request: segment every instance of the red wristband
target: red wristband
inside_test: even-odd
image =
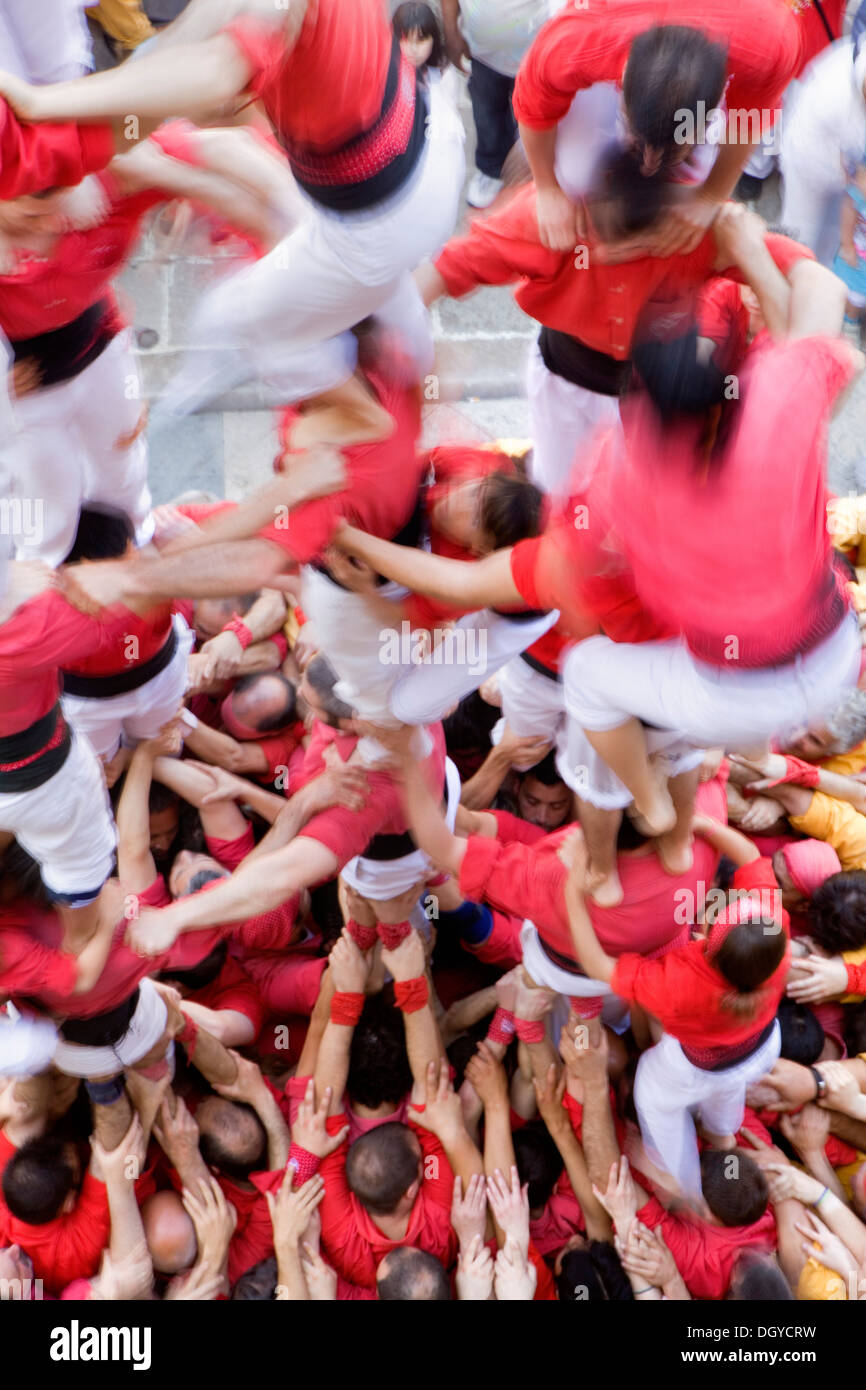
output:
[[[487,1036],[487,1041],[509,1045],[515,1034],[515,1023],[514,1014],[498,1005],[488,1029]]]
[[[820,779],[820,767],[795,757],[786,755],[786,780],[801,786],[814,789],[818,787]]]
[[[296,1143],[292,1142],[286,1168],[293,1168],[295,1172],[293,1187],[297,1188],[318,1172],[321,1160],[318,1156],[309,1152]]]
[[[395,982],[394,988],[396,1005],[404,1013],[414,1013],[425,1007],[429,999],[429,990],[426,976],[422,976],[410,980]]]
[[[353,1027],[357,1025],[363,1010],[365,999],[363,992],[335,992],[332,998],[330,1006],[330,1021],[337,1025]]]
[[[592,1019],[598,1017],[602,1012],[604,1001],[604,996],[589,996],[585,997],[571,997],[569,1002],[575,1014],[584,1019]]]
[[[230,621],[224,625],[222,631],[233,633],[239,641],[244,651],[251,645],[253,640],[252,633],[243,621],[241,616],[235,613]]]
[[[276,646],[282,663],[288,653],[288,643],[283,631],[274,632],[267,640]]]
[[[359,948],[363,951],[370,949],[377,941],[377,931],[375,926],[368,926],[360,924],[354,919],[350,918],[345,924],[345,928],[348,934]]]
[[[543,1020],[526,1020],[515,1017],[514,1022],[515,1031],[519,1040],[531,1044],[538,1043],[544,1041],[546,1034],[546,1029]]]
[[[299,628],[307,624],[308,619],[300,605],[295,605],[293,610],[294,616]]]
[[[191,1057],[196,1044],[199,1029],[198,1024],[184,1014],[185,1024],[183,1031],[177,1035],[176,1039],[187,1051]]]
[[[412,929],[411,925],[407,920],[397,924],[377,923],[377,930],[378,936],[386,950],[395,950],[406,938]]]

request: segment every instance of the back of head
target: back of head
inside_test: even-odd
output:
[[[614,1247],[600,1241],[591,1241],[583,1248],[572,1249],[563,1258],[557,1284],[560,1301],[632,1301],[634,1296],[628,1277],[623,1269]]]
[[[787,1280],[773,1257],[758,1255],[747,1251],[738,1261],[731,1284],[730,1297],[733,1301],[793,1301],[794,1296]]]
[[[277,1266],[275,1257],[271,1256],[259,1262],[240,1277],[232,1288],[230,1297],[234,1301],[274,1301],[277,1282]]]
[[[818,945],[832,955],[862,948],[866,943],[866,870],[858,869],[832,874],[814,891],[808,909],[809,933]]]
[[[649,148],[670,153],[680,152],[684,143],[689,143],[689,115],[693,128],[701,110],[708,117],[721,100],[727,76],[727,53],[724,46],[711,40],[699,30],[680,25],[664,25],[647,29],[632,41],[623,81],[623,99],[630,128],[636,138]]]
[[[330,722],[334,724],[341,720],[348,720],[354,718],[355,712],[352,707],[335,695],[334,691],[338,680],[337,674],[324,654],[318,652],[305,667],[304,677],[314,692],[317,699],[327,714]]]
[[[563,1170],[563,1161],[546,1127],[532,1124],[516,1131],[513,1136],[515,1156],[521,1184],[528,1184],[528,1197],[530,1209],[535,1211],[546,1205]]]
[[[602,153],[594,170],[587,198],[592,224],[599,239],[606,244],[632,237],[654,226],[678,195],[675,185],[659,174],[643,173],[641,156],[635,149],[612,145]]]
[[[440,1261],[426,1251],[406,1246],[391,1250],[380,1263],[377,1273],[377,1288],[379,1299],[383,1301],[450,1301],[451,1293],[448,1277]]]
[[[781,1033],[781,1058],[807,1066],[814,1064],[820,1056],[824,1046],[825,1032],[814,1012],[809,1006],[784,997],[780,1003],[777,1015]]]
[[[421,1178],[421,1159],[419,1141],[407,1126],[394,1122],[378,1126],[358,1138],[349,1150],[346,1162],[346,1178],[349,1188],[371,1214],[388,1215],[394,1211],[411,1186]]]
[[[840,752],[847,752],[858,746],[866,737],[866,691],[858,688],[854,691],[838,706],[827,720],[827,730],[834,742],[835,748]]]
[[[94,561],[118,558],[124,555],[134,539],[135,532],[129,517],[125,513],[91,504],[81,510],[75,538],[71,549],[65,558],[65,563],[70,564],[85,560]]]
[[[226,961],[228,949],[227,941],[220,941],[208,955],[194,965],[184,970],[176,969],[159,972],[157,978],[184,986],[190,993],[204,988],[215,980],[220,973]]]
[[[295,721],[297,714],[296,686],[281,671],[250,673],[236,680],[231,695],[232,709],[237,716],[263,734],[284,729]]]
[[[379,993],[366,998],[361,1017],[354,1031],[351,1043],[347,1090],[353,1102],[372,1109],[386,1103],[397,1106],[412,1089],[412,1076],[406,1048],[403,1015]]]
[[[656,332],[657,325],[645,318],[639,326],[632,354],[633,382],[654,407],[662,422],[667,425],[680,420],[698,420],[711,410],[725,404],[728,387],[727,378],[712,355],[708,361],[699,341],[698,327],[693,321],[677,337],[668,337]]]
[[[720,913],[711,927],[708,939],[707,957],[711,964],[733,988],[731,993],[721,1003],[726,1011],[743,1018],[754,1016],[764,999],[762,988],[782,963],[787,949],[788,940],[780,921],[765,916],[760,903],[749,898],[736,900]]]
[[[142,1205],[141,1212],[144,1233],[155,1271],[163,1274],[173,1275],[191,1267],[197,1256],[197,1241],[195,1227],[178,1194],[172,1190],[154,1192]]]
[[[45,1225],[59,1215],[68,1197],[75,1189],[75,1168],[68,1144],[56,1135],[47,1135],[27,1142],[19,1147],[4,1169],[2,1180],[2,1190],[5,1203],[12,1216],[30,1225]]]
[[[722,1225],[729,1227],[745,1227],[757,1222],[764,1214],[767,1208],[769,1196],[766,1180],[759,1166],[745,1154],[708,1149],[701,1156],[701,1179],[704,1198],[711,1212]]]
[[[258,1116],[249,1105],[209,1095],[199,1106],[196,1115],[200,1133],[200,1151],[206,1163],[228,1178],[237,1181],[246,1181],[251,1173],[262,1169],[266,1157],[267,1143],[265,1130]]]
[[[487,539],[490,550],[508,548],[523,540],[539,535],[542,523],[543,494],[530,480],[521,474],[497,469],[485,478],[480,491],[478,515],[478,524]]]
[[[854,1057],[866,1052],[866,1001],[846,1006],[844,1010],[844,1036],[849,1056]]]

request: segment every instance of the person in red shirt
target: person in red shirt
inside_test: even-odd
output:
[[[180,33],[176,47],[159,45],[126,73],[104,73],[84,81],[34,89],[6,78],[1,87],[23,117],[32,120],[56,119],[63,108],[75,109],[84,120],[100,119],[100,112],[134,110],[140,118],[212,115],[246,91],[259,99],[288,154],[295,178],[309,199],[308,214],[273,254],[221,286],[209,305],[210,339],[233,349],[215,365],[210,353],[194,390],[198,401],[253,373],[257,363],[289,349],[299,363],[371,313],[380,312],[414,348],[419,365],[432,357],[429,328],[409,271],[444,242],[454,226],[463,177],[462,133],[439,112],[444,96],[435,86],[428,93],[401,49],[379,0],[293,0],[288,13],[245,15],[217,33],[222,18],[202,13]],[[308,380],[307,395],[337,382]]]
[[[525,56],[514,88],[514,110],[539,194],[539,227],[544,245],[566,252],[583,239],[583,223],[572,197],[587,135],[599,121],[593,100],[614,84],[621,89],[628,136],[641,155],[646,173],[680,163],[706,140],[706,126],[724,99],[727,128],[715,163],[687,199],[672,208],[656,242],[659,254],[693,250],[734,188],[747,156],[778,117],[781,95],[801,63],[801,29],[791,8],[779,0],[708,0],[651,0],[602,0],[588,8],[572,2],[541,30]]]

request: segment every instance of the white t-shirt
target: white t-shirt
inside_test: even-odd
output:
[[[539,29],[561,7],[565,0],[460,0],[460,27],[473,57],[505,76],[516,76],[522,58]]]

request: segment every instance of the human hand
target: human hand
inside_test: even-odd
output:
[[[779,1161],[774,1159],[763,1164],[762,1168],[767,1181],[771,1202],[775,1205],[786,1200],[796,1200],[808,1206],[819,1200],[824,1192],[824,1186],[820,1181],[784,1159]]]
[[[128,560],[104,560],[96,562],[81,563],[61,568],[57,573],[60,586],[64,596],[71,605],[86,615],[91,616],[98,613],[105,607],[122,602],[125,594]]]
[[[278,1256],[297,1252],[314,1213],[324,1197],[324,1182],[320,1174],[316,1174],[297,1189],[293,1188],[295,1173],[289,1168],[276,1194],[266,1191],[266,1198],[274,1232],[274,1244]]]
[[[427,1068],[425,1106],[423,1113],[413,1105],[409,1112],[409,1118],[413,1123],[434,1133],[445,1148],[465,1130],[460,1099],[450,1082],[448,1058],[442,1058],[439,1065],[432,1061]]]
[[[281,477],[287,481],[285,492],[288,505],[295,506],[308,499],[325,496],[344,489],[347,484],[346,463],[341,450],[326,444],[316,444],[311,447],[284,459]]]
[[[345,929],[335,943],[329,955],[329,966],[336,993],[364,993],[369,975],[372,955],[361,950]]]
[[[314,812],[323,811],[341,805],[355,812],[363,810],[369,795],[369,784],[361,764],[342,762],[335,750],[331,758],[326,758],[326,768],[308,786],[315,800]]]
[[[820,1107],[830,1110],[835,1110],[862,1119],[863,1095],[856,1077],[849,1067],[843,1061],[826,1061],[818,1064],[816,1068],[827,1083],[827,1093],[815,1103]]]
[[[536,191],[536,212],[541,243],[546,248],[563,253],[573,251],[586,234],[586,222],[583,207],[574,203],[558,184]]]
[[[569,1076],[587,1082],[603,1083],[606,1087],[608,1080],[608,1069],[609,1047],[606,1030],[602,1027],[597,1030],[594,1038],[592,1029],[572,1011],[560,1036],[559,1050]]]
[[[456,1288],[459,1301],[487,1301],[491,1296],[493,1290],[494,1272],[493,1258],[481,1235],[476,1234],[465,1250],[461,1249],[461,1253],[456,1272]]]
[[[816,1104],[808,1103],[798,1113],[791,1113],[781,1116],[779,1126],[783,1135],[797,1150],[805,1160],[809,1155],[823,1155],[830,1128],[830,1112],[820,1109]]]
[[[758,1082],[747,1088],[747,1103],[758,1109],[765,1108],[780,1111],[796,1109],[815,1098],[815,1080],[809,1069],[800,1064],[779,1058],[770,1072]]]
[[[528,1185],[521,1186],[517,1167],[512,1165],[509,1184],[498,1167],[487,1180],[487,1196],[495,1221],[508,1240],[513,1240],[525,1261],[528,1257],[529,1239],[529,1217]]]
[[[450,63],[465,75],[468,70],[467,64],[471,61],[471,54],[467,43],[457,24],[445,23],[443,26],[445,46],[448,59]]]
[[[335,1301],[337,1295],[338,1275],[323,1258],[318,1250],[308,1243],[303,1243],[301,1259],[302,1269],[311,1301]]]
[[[178,935],[178,929],[170,907],[161,908],[139,907],[135,917],[130,920],[125,936],[125,943],[139,955],[147,957],[157,956],[168,950],[174,943]]]
[[[593,1183],[593,1192],[596,1198],[608,1213],[617,1230],[621,1232],[627,1232],[638,1211],[646,1199],[640,1196],[630,1170],[628,1160],[623,1154],[617,1163],[612,1164],[609,1174],[607,1189],[603,1192]]]
[[[615,1245],[622,1264],[628,1274],[655,1288],[663,1289],[677,1278],[679,1272],[674,1258],[666,1244],[660,1227],[655,1232],[635,1218],[628,1227],[624,1238],[618,1234],[615,1238]]]
[[[179,713],[161,726],[159,733],[153,738],[141,742],[135,751],[142,750],[142,755],[154,759],[160,756],[173,758],[179,756],[182,751],[186,727]]]
[[[135,1113],[126,1134],[116,1148],[109,1151],[93,1136],[91,1140],[91,1163],[95,1176],[100,1177],[107,1187],[120,1185],[126,1181],[136,1181],[145,1166],[146,1145],[139,1115]]]
[[[237,1073],[233,1083],[215,1084],[213,1089],[225,1099],[245,1103],[256,1109],[258,1103],[270,1097],[270,1092],[261,1070],[256,1062],[243,1056],[230,1048],[228,1053],[236,1065]]]
[[[319,649],[319,641],[313,624],[309,621],[299,628],[292,648],[292,652],[300,670],[303,671],[306,666]]]
[[[747,758],[741,755],[731,754],[729,760],[745,773],[747,778],[745,785],[753,791],[764,791],[769,783],[785,776],[787,769],[786,759],[783,755],[767,752],[764,756],[754,755]]]
[[[181,1097],[175,1095],[175,1111],[172,1116],[168,1097],[162,1101],[152,1132],[174,1168],[181,1173],[200,1159],[199,1144],[199,1130],[195,1120],[190,1113]]]
[[[698,185],[670,208],[657,228],[653,229],[649,239],[650,254],[656,257],[668,257],[676,254],[687,255],[694,251],[717,220],[723,205],[721,201],[703,192],[703,185]]]
[[[786,992],[789,997],[801,1003],[816,1004],[848,992],[848,977],[846,964],[840,956],[826,957],[813,954],[804,958],[798,958],[796,962],[796,973],[792,973],[787,983]]]
[[[197,655],[201,664],[199,679],[201,684],[208,685],[216,681],[232,679],[239,674],[244,652],[244,648],[239,637],[232,631],[223,630],[201,645]]]
[[[553,1138],[568,1132],[571,1128],[569,1117],[562,1103],[566,1085],[566,1074],[564,1070],[558,1074],[556,1063],[551,1063],[543,1082],[536,1077],[533,1078],[533,1086],[540,1115]]]
[[[185,759],[185,763],[206,775],[211,785],[210,789],[202,794],[199,805],[202,807],[228,801],[241,801],[250,788],[245,778],[219,767],[192,759]]]
[[[494,1269],[494,1290],[498,1301],[531,1301],[534,1297],[537,1281],[537,1272],[534,1264],[524,1257],[517,1243],[509,1237],[497,1254]]]
[[[369,901],[360,894],[343,879],[342,883],[346,898],[346,903],[350,917],[360,925],[368,927],[375,927],[377,920],[376,913]]]
[[[751,834],[759,834],[768,830],[780,820],[784,814],[778,802],[769,796],[757,796],[752,798],[740,818],[739,822],[740,828]]]
[[[419,978],[425,974],[426,964],[426,956],[423,942],[417,930],[412,928],[401,943],[393,950],[382,949],[382,961],[386,969],[397,983]]]
[[[487,1205],[487,1195],[486,1180],[483,1174],[476,1173],[470,1178],[464,1197],[462,1180],[459,1174],[455,1177],[452,1197],[451,1224],[458,1238],[461,1253],[467,1251],[476,1236],[483,1240],[486,1227]]]
[[[486,1109],[497,1104],[507,1108],[509,1104],[508,1078],[503,1065],[495,1057],[485,1042],[481,1042],[475,1054],[468,1063],[465,1070],[465,1078],[471,1082]]]
[[[725,755],[725,750],[720,748],[706,750],[699,768],[698,779],[701,784],[712,780],[717,774]]]
[[[377,906],[376,916],[379,923],[390,925],[397,925],[407,920],[419,901],[427,882],[426,874],[408,889],[391,899],[380,901]],[[422,938],[422,947],[424,942]]]
[[[331,1097],[331,1088],[326,1086],[320,1106],[316,1107],[314,1081],[310,1078],[291,1130],[292,1141],[310,1153],[323,1158],[334,1152],[347,1138],[349,1131],[348,1124],[336,1136],[328,1133],[326,1124]]]
[[[522,965],[518,965],[506,973],[500,976],[495,985],[495,989],[498,1007],[514,1015],[518,981],[522,974],[523,969]]]
[[[537,735],[518,736],[506,723],[504,731],[496,750],[502,762],[509,766],[513,765],[520,768],[531,768],[546,757],[553,745],[550,739]]]
[[[234,1206],[227,1201],[217,1180],[210,1176],[206,1179],[199,1180],[196,1191],[184,1186],[182,1197],[183,1205],[195,1227],[199,1261],[203,1261],[214,1271],[224,1271],[228,1255],[229,1245],[237,1224],[237,1212]]]
[[[525,1021],[538,1021],[550,1013],[556,1000],[556,992],[544,986],[529,986],[525,972],[521,969],[516,982],[515,1017]]]
[[[103,1253],[99,1275],[91,1282],[90,1301],[134,1301],[150,1299],[153,1286],[153,1269],[152,1260],[146,1243],[143,1238],[120,1259],[114,1259],[107,1248]]]
[[[225,1281],[221,1271],[213,1268],[207,1262],[198,1261],[189,1272],[178,1275],[170,1282],[163,1296],[164,1301],[214,1301],[224,1290]]]
[[[815,1259],[847,1280],[851,1272],[857,1270],[857,1261],[842,1240],[832,1232],[813,1212],[808,1211],[803,1223],[796,1223],[795,1229],[806,1238],[802,1244],[802,1250],[810,1257]]]

